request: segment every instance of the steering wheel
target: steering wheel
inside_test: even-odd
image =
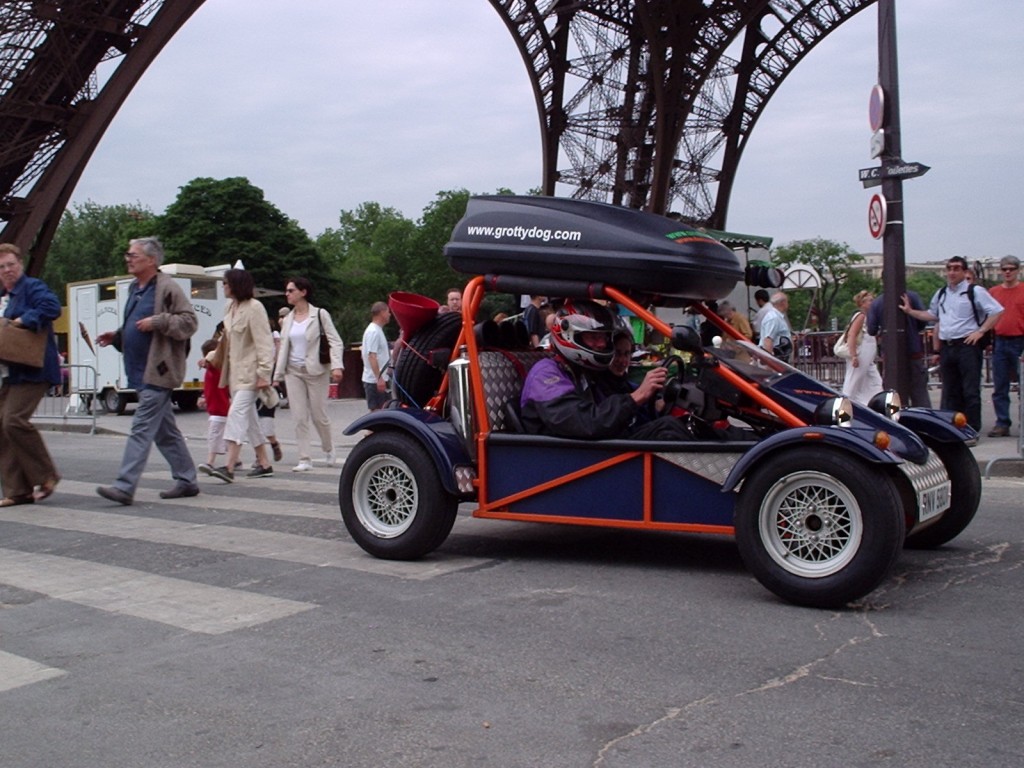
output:
[[[670,355],[660,362],[658,367],[664,367],[670,371],[670,377],[667,381],[662,391],[663,409],[662,414],[669,414],[675,405],[683,388],[683,377],[685,366],[684,360],[678,355]],[[671,374],[673,363],[675,367],[675,375]]]

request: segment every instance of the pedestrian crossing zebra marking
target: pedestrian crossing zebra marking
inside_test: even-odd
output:
[[[73,558],[0,549],[0,583],[106,612],[154,621],[196,633],[216,635],[286,617],[314,608],[316,604],[266,596],[241,590],[214,586]]]
[[[47,666],[38,662],[12,654],[0,650],[0,692],[56,678],[67,674],[66,670]]]
[[[0,520],[59,530],[66,530],[158,544],[183,546],[312,566],[338,568],[414,580],[426,580],[450,573],[473,568],[492,562],[488,559],[438,554],[429,559],[409,562],[377,559],[367,554],[353,542],[346,540],[331,540],[302,535],[224,525],[199,523],[117,513],[82,510],[54,504],[49,499],[44,509],[28,505],[6,508],[0,512]],[[180,506],[203,506],[210,509],[219,509],[219,501],[208,497],[202,502],[196,502],[201,496],[188,499]],[[247,510],[254,513],[287,515],[287,510],[258,509],[258,501],[250,499]],[[84,483],[66,483],[75,490],[87,487],[90,492],[94,489]],[[52,500],[67,501],[67,497],[53,496]],[[169,506],[167,501],[159,501],[162,507]]]

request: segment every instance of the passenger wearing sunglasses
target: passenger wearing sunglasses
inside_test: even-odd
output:
[[[1015,256],[1009,255],[1000,259],[1000,270],[1003,283],[990,289],[990,294],[1005,308],[994,328],[995,339],[993,347],[992,362],[993,389],[992,400],[997,423],[987,435],[991,437],[1010,436],[1010,390],[1011,382],[1018,379],[1020,360],[1024,350],[1024,284],[1020,284],[1020,260]]]

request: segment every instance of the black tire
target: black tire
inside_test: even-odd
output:
[[[128,402],[128,396],[112,388],[103,391],[102,400],[105,410],[109,413],[120,415],[124,415]]]
[[[890,478],[851,455],[802,446],[766,460],[745,479],[736,505],[735,525],[738,548],[747,567],[763,586],[789,602],[810,607],[835,608],[868,594],[886,577],[901,551],[905,533],[904,513],[897,487]]]
[[[962,443],[940,443],[924,437],[925,444],[937,454],[944,464],[951,481],[951,506],[937,521],[906,537],[905,547],[915,549],[929,549],[938,547],[950,541],[960,534],[972,521],[980,503],[982,488],[981,474],[977,461],[968,447]]]
[[[421,408],[436,394],[460,331],[462,317],[460,313],[443,313],[422,327],[410,338],[407,346],[403,346],[396,361],[394,379],[394,395],[400,403]]]
[[[437,548],[448,536],[456,519],[458,500],[444,489],[436,467],[424,448],[414,437],[398,432],[377,432],[367,437],[355,446],[345,462],[339,485],[339,503],[344,524],[352,537],[366,552],[383,559],[409,560],[421,557]]]
[[[175,402],[179,409],[183,412],[194,412],[198,410],[198,400],[201,394],[197,392],[185,392],[177,395]]]

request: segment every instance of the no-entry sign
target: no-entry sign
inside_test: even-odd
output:
[[[885,197],[879,194],[872,195],[869,205],[868,214],[869,231],[872,237],[876,239],[881,238],[885,230],[886,224],[886,211],[887,207]]]

